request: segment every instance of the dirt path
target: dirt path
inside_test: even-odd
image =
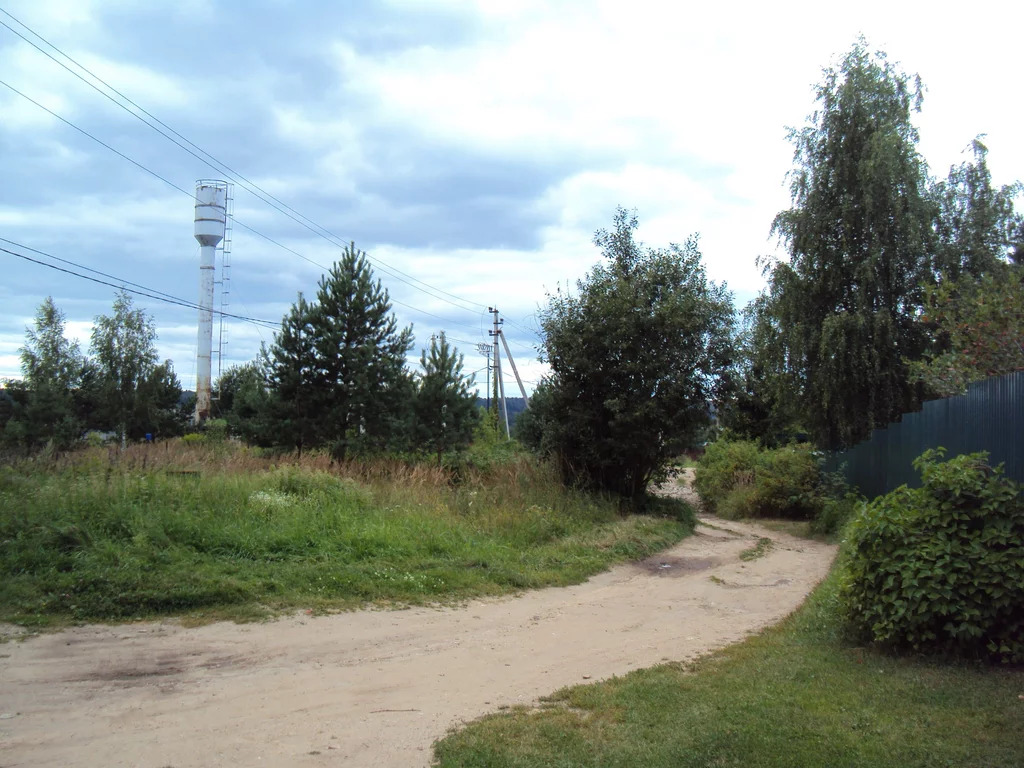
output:
[[[425,766],[431,759],[431,743],[455,724],[510,705],[528,704],[562,686],[610,677],[667,660],[687,660],[743,638],[791,612],[827,571],[835,549],[750,525],[707,519],[689,539],[656,558],[612,570],[575,587],[546,589],[514,598],[473,602],[461,608],[355,612],[324,617],[299,616],[263,624],[217,624],[187,630],[171,622],[85,627],[0,645],[0,766],[186,767],[191,766]],[[744,563],[739,556],[761,537],[773,539],[766,555]]]

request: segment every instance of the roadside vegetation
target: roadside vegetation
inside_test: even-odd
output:
[[[442,602],[578,582],[614,563],[648,555],[681,539],[692,530],[692,515],[684,503],[665,500],[654,515],[622,516],[617,500],[566,489],[552,471],[520,453],[480,468],[463,464],[459,475],[434,463],[382,458],[338,464],[324,454],[275,456],[234,444],[206,445],[171,441],[160,444],[83,450],[56,460],[35,459],[0,468],[0,620],[33,626],[92,620],[120,620],[179,614],[193,619],[252,618],[285,609],[335,610],[367,604],[412,604]]]
[[[436,743],[435,763],[442,768],[485,766],[494,768],[646,766],[652,768],[739,766],[746,768],[816,768],[823,766],[930,768],[937,766],[977,766],[1015,768],[1024,763],[1024,700],[1024,670],[894,655],[845,642],[838,607],[838,577],[834,573],[793,616],[774,628],[693,664],[665,664],[604,682],[559,690],[534,709],[522,708],[480,720]]]
[[[912,118],[922,105],[923,85],[860,39],[836,66],[825,69],[808,122],[789,133],[795,150],[791,179],[792,207],[777,214],[772,229],[787,249],[786,259],[766,259],[767,289],[745,309],[731,346],[734,359],[717,413],[727,438],[710,444],[695,471],[695,486],[706,508],[726,517],[782,518],[813,533],[845,536],[839,563],[802,608],[779,626],[691,665],[671,664],[557,692],[535,709],[523,708],[476,722],[436,743],[438,766],[600,766],[907,767],[1024,765],[1024,670],[1020,666],[1024,612],[1021,491],[975,454],[940,463],[934,453],[919,458],[923,489],[899,489],[868,504],[821,470],[817,452],[848,448],[930,399],[961,391],[969,381],[1022,369],[1019,340],[1024,336],[1024,219],[1013,209],[1022,185],[992,186],[985,145],[975,139],[971,157],[940,180],[930,178]],[[580,368],[588,376],[605,375],[603,359]],[[551,303],[556,318],[566,301]]]
[[[619,207],[612,230],[594,234],[602,259],[582,280],[558,289],[539,312],[541,358],[550,368],[516,427],[527,457],[475,403],[474,380],[443,333],[421,351],[419,371],[408,367],[413,328],[400,326],[365,254],[350,246],[321,280],[312,302],[300,293],[271,342],[254,361],[226,372],[217,384],[218,419],[180,440],[190,412],[170,364],[157,365],[152,321],[122,292],[110,317],[97,317],[88,357],[65,338],[65,317],[50,298],[43,302],[21,352],[23,378],[0,389],[0,562],[0,619],[30,625],[167,615],[250,618],[285,609],[334,610],[365,604],[431,603],[579,581],[617,561],[644,557],[690,533],[694,518],[682,502],[652,499],[650,485],[666,478],[673,458],[718,434],[697,465],[694,484],[707,509],[725,517],[782,518],[817,535],[846,535],[841,563],[805,606],[780,626],[690,666],[668,665],[556,694],[542,707],[484,719],[438,743],[442,766],[822,766],[1024,765],[1023,657],[1021,492],[975,454],[940,463],[933,453],[920,458],[924,489],[900,489],[868,504],[822,469],[819,452],[848,448],[930,399],[962,390],[972,380],[1024,369],[1024,218],[1013,209],[1022,185],[993,186],[981,140],[971,142],[972,157],[936,181],[917,149],[922,84],[860,39],[837,65],[825,70],[808,123],[792,131],[791,206],[773,220],[787,257],[764,262],[767,288],[737,316],[728,287],[707,279],[697,234],[662,248],[639,242],[637,215]],[[122,447],[81,448],[85,430],[116,438]],[[769,544],[762,538],[744,557],[765,557]]]
[[[823,470],[820,456],[808,444],[796,444],[773,448],[762,448],[754,441],[721,439],[709,445],[697,464],[694,474],[694,486],[706,510],[726,519],[765,518],[805,522],[808,533],[834,536],[854,512],[862,500],[846,486],[842,479]]]

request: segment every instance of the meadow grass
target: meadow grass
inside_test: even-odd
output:
[[[887,655],[844,643],[836,608],[836,578],[834,574],[814,592],[805,605],[780,625],[691,665],[669,664],[642,670],[602,683],[559,690],[535,710],[525,708],[481,719],[435,744],[435,763],[443,768],[468,767],[672,767],[741,766],[753,768],[867,768],[963,766],[1019,768],[1024,762],[1024,670]]]
[[[618,561],[644,557],[677,541],[692,531],[692,514],[683,504],[668,508],[672,515],[622,516],[613,500],[567,491],[546,468],[520,456],[482,472],[465,470],[457,484],[444,468],[393,459],[335,464],[327,456],[279,457],[233,445],[189,446],[178,441],[162,445],[82,451],[58,460],[27,462],[0,468],[0,620],[30,626],[90,620],[122,620],[171,614],[193,619],[251,618],[287,608],[342,609],[370,603],[428,604],[578,582]]]

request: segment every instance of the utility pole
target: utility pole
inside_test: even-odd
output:
[[[499,337],[501,333],[501,326],[504,320],[499,320],[499,310],[489,306],[488,311],[494,315],[493,323],[494,327],[490,334],[493,338],[496,383],[500,394],[501,409],[503,416],[506,429],[506,435],[510,440],[510,431],[501,370],[499,344]]]
[[[485,409],[489,412],[490,406],[490,384],[491,356],[492,348],[490,344],[479,343],[477,346],[478,352],[486,358],[486,404]]]

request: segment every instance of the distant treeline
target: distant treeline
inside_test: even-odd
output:
[[[526,401],[521,397],[507,397],[505,400],[510,425],[514,426],[519,415],[526,410]],[[487,399],[478,397],[475,402],[480,409],[486,409],[489,401]],[[499,416],[501,413],[499,400]]]

